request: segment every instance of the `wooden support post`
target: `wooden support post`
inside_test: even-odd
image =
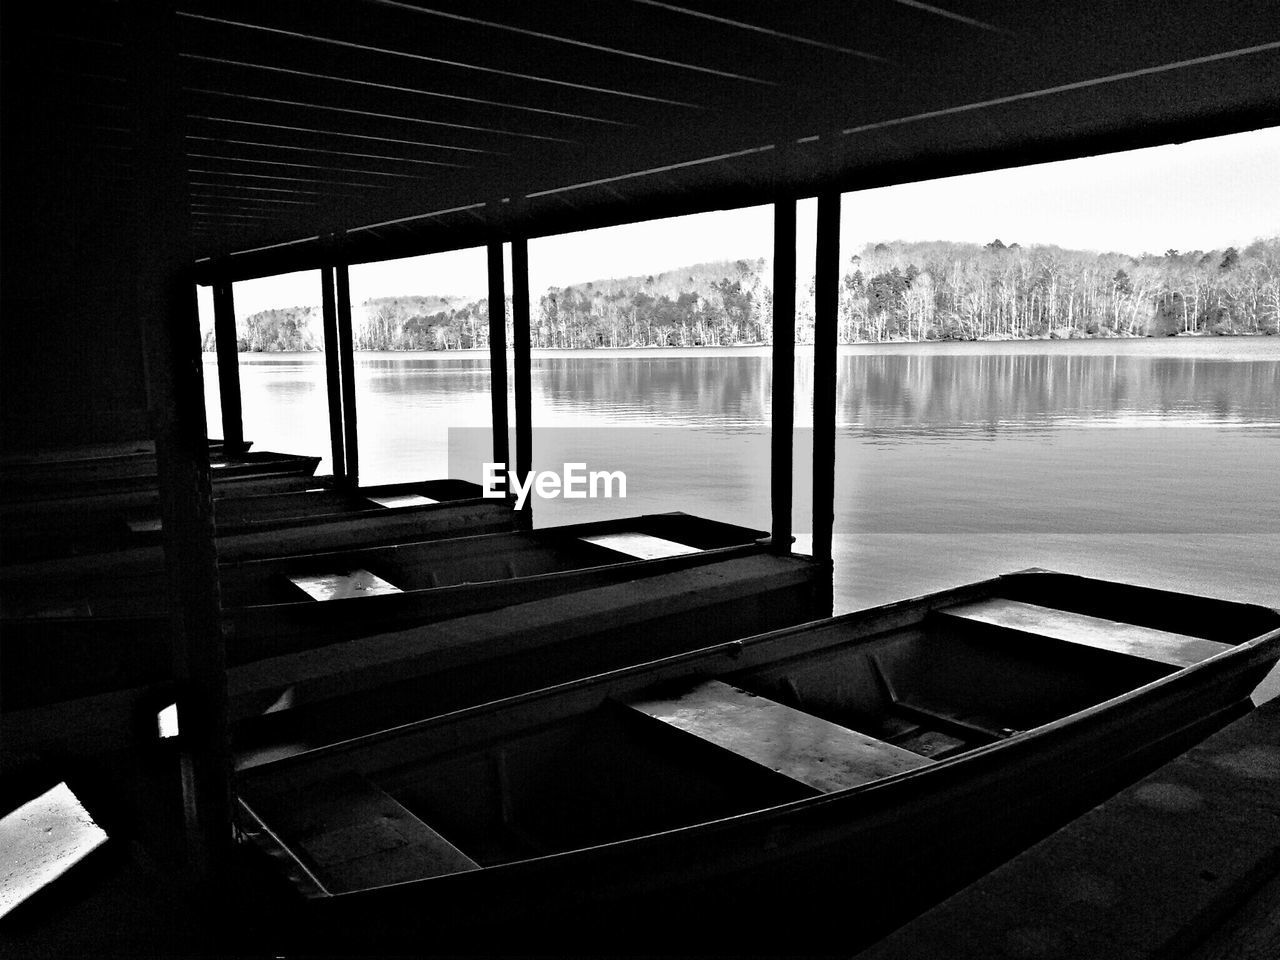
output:
[[[517,238],[512,241],[513,315],[516,459],[515,471],[523,484],[532,471],[531,367],[531,337],[527,239]],[[532,498],[528,498],[521,513],[526,526],[532,526]]]
[[[832,536],[834,517],[835,428],[836,410],[840,193],[830,191],[819,195],[817,212],[815,282],[813,488],[813,555],[816,560],[830,563],[832,559]]]
[[[342,379],[333,268],[326,266],[321,268],[323,332],[333,471],[334,481],[343,482],[346,474],[341,383]]]
[[[232,285],[229,281],[218,281],[212,286],[220,400],[224,451],[229,458],[243,454],[245,449],[243,429],[242,403],[238,361],[238,349]]]
[[[228,875],[232,853],[230,763],[227,727],[227,687],[203,384],[201,343],[194,281],[179,70],[175,40],[180,31],[171,3],[135,2],[128,12],[133,43],[136,121],[136,217],[132,226],[138,292],[137,307],[145,337],[151,390],[148,400],[156,454],[165,561],[172,605],[172,660],[177,692],[187,863],[185,874],[194,876],[197,886],[215,893]]]
[[[506,465],[505,469],[510,469],[507,406],[505,295],[503,260],[503,243],[497,242],[488,244],[487,251],[490,354],[493,445],[493,462]]]
[[[787,198],[774,204],[774,256],[773,269],[771,465],[772,549],[778,553],[790,553],[792,541],[793,459],[796,248],[796,200]]]
[[[345,466],[343,481],[346,486],[355,487],[359,484],[357,413],[353,337],[348,266],[344,263],[339,263],[334,267],[336,283],[339,356],[341,364],[342,410],[345,444]]]

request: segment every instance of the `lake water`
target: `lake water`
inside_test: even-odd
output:
[[[855,609],[1033,565],[1280,606],[1280,338],[1179,339],[875,345],[841,347],[838,383],[835,557],[836,611]],[[676,509],[767,529],[771,364],[767,347],[696,351],[545,352],[535,355],[532,375],[535,469],[559,469],[566,460],[628,474],[627,500],[537,501],[536,526]],[[479,454],[488,448],[489,364],[483,353],[356,354],[361,481],[369,483],[442,476],[452,474],[479,481]],[[329,444],[322,355],[244,355],[240,358],[246,434],[258,449],[325,454]],[[796,529],[799,548],[807,548],[812,356],[801,349],[796,364]],[[218,431],[215,358],[207,356],[205,381],[214,436]]]

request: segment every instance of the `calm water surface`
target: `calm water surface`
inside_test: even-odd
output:
[[[1039,566],[1280,606],[1280,338],[1178,340],[866,345],[841,348],[837,411],[836,605],[846,611],[1028,566]],[[680,353],[649,351],[535,354],[532,379],[536,469],[558,469],[566,459],[628,474],[627,500],[538,501],[536,525],[674,509],[767,529],[771,362],[766,348],[740,348]],[[449,472],[449,428],[454,428],[453,475],[479,480],[479,464],[460,455],[487,447],[489,367],[484,353],[356,354],[362,482],[439,477]],[[322,355],[241,355],[246,435],[261,449],[323,454],[329,446]],[[796,364],[796,529],[802,549],[807,543],[812,357],[801,352]],[[210,424],[218,424],[215,364],[210,354],[205,365]]]

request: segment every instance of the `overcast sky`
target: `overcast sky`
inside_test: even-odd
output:
[[[1005,243],[1038,244],[1134,254],[1245,245],[1258,237],[1280,235],[1280,128],[1160,147],[846,194],[842,208],[842,254],[847,257],[868,242],[943,239],[984,243],[998,237]],[[766,206],[609,228],[529,241],[531,291],[613,276],[647,274],[702,261],[769,256],[773,212]],[[353,303],[374,296],[430,293],[482,297],[486,290],[484,250],[471,250],[351,268]],[[318,304],[318,276],[313,272],[235,284],[236,313],[244,316],[267,307]],[[798,226],[800,263],[812,262],[814,201],[800,204]],[[202,313],[210,307],[208,288],[201,288]]]

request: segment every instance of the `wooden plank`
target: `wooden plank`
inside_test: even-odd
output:
[[[154,456],[155,450],[154,442],[148,438],[110,443],[84,444],[66,447],[44,448],[0,455],[0,469],[29,466],[41,466],[55,464],[74,465],[81,462],[89,462],[102,459],[129,458],[140,456]]]
[[[468,536],[474,534],[505,531],[511,529],[510,514],[500,500],[484,504],[452,507],[439,511],[415,510],[389,510],[380,515],[359,514],[350,518],[337,517],[322,524],[307,524],[264,531],[228,534],[218,539],[219,555],[225,560],[264,559],[288,553],[297,554],[381,545],[396,540],[428,540],[451,536]]]
[[[0,849],[4,849],[4,872],[0,874],[0,917],[60,877],[107,841],[107,834],[95,822],[64,781],[11,811],[0,811]]]
[[[789,199],[776,202],[774,209],[774,245],[772,341],[771,498],[772,525],[771,538],[773,551],[783,553],[791,552],[792,537],[794,384],[796,249],[796,200]]]
[[[701,552],[698,548],[647,534],[635,532],[621,532],[582,537],[578,539],[632,557],[645,560],[694,554]]]
[[[436,504],[440,501],[418,494],[409,493],[394,495],[368,496],[366,499],[385,508],[394,509],[412,506],[419,506]]]
[[[130,533],[135,534],[159,534],[162,530],[162,520],[158,517],[132,518],[126,521],[126,525]]]
[[[629,707],[675,728],[737,754],[823,792],[837,791],[931,764],[929,759],[872,737],[718,681],[705,681],[677,697],[628,701]]]
[[[53,600],[24,592],[14,597],[0,597],[0,616],[7,618],[76,618],[93,617],[91,602],[84,598],[66,598]]]
[[[318,601],[324,601],[402,593],[400,588],[367,570],[357,569],[338,573],[288,577],[288,579],[308,596]]]
[[[1177,667],[1187,667],[1232,649],[1232,645],[1154,629],[1001,598],[992,598],[940,611],[943,615],[1137,657]]]
[[[360,775],[348,774],[323,783],[322,789],[308,790],[305,798],[291,795],[281,798],[279,818],[272,816],[273,827],[287,835],[306,858],[307,865],[330,893],[339,893],[381,885],[479,869],[478,864],[379,787]]]

